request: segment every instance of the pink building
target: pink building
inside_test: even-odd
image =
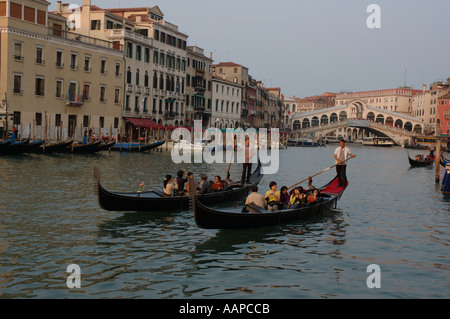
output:
[[[438,134],[439,135],[449,136],[450,134],[450,93],[439,98],[438,99],[437,112]]]

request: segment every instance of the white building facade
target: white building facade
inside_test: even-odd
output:
[[[215,127],[221,129],[232,128],[236,128],[240,127],[241,111],[242,106],[241,103],[241,97],[243,86],[239,84],[215,77],[212,77],[212,102],[211,121],[212,119],[211,127]]]

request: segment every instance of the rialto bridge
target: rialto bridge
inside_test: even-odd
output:
[[[404,145],[406,141],[410,141],[413,136],[422,135],[425,123],[422,120],[403,114],[390,111],[371,106],[366,104],[359,99],[348,104],[296,115],[292,116],[291,129],[301,134],[318,139],[329,135],[340,136],[348,140],[359,140],[364,137],[373,136],[380,136],[389,137],[395,142],[400,145]]]

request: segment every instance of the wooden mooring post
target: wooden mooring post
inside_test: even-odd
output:
[[[439,183],[440,179],[440,167],[441,149],[441,140],[439,139],[438,138],[437,142],[435,158],[435,182],[438,183]]]

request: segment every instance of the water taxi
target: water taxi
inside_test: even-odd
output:
[[[390,147],[394,146],[394,142],[388,137],[365,137],[362,142],[362,145],[368,146],[385,147]]]

